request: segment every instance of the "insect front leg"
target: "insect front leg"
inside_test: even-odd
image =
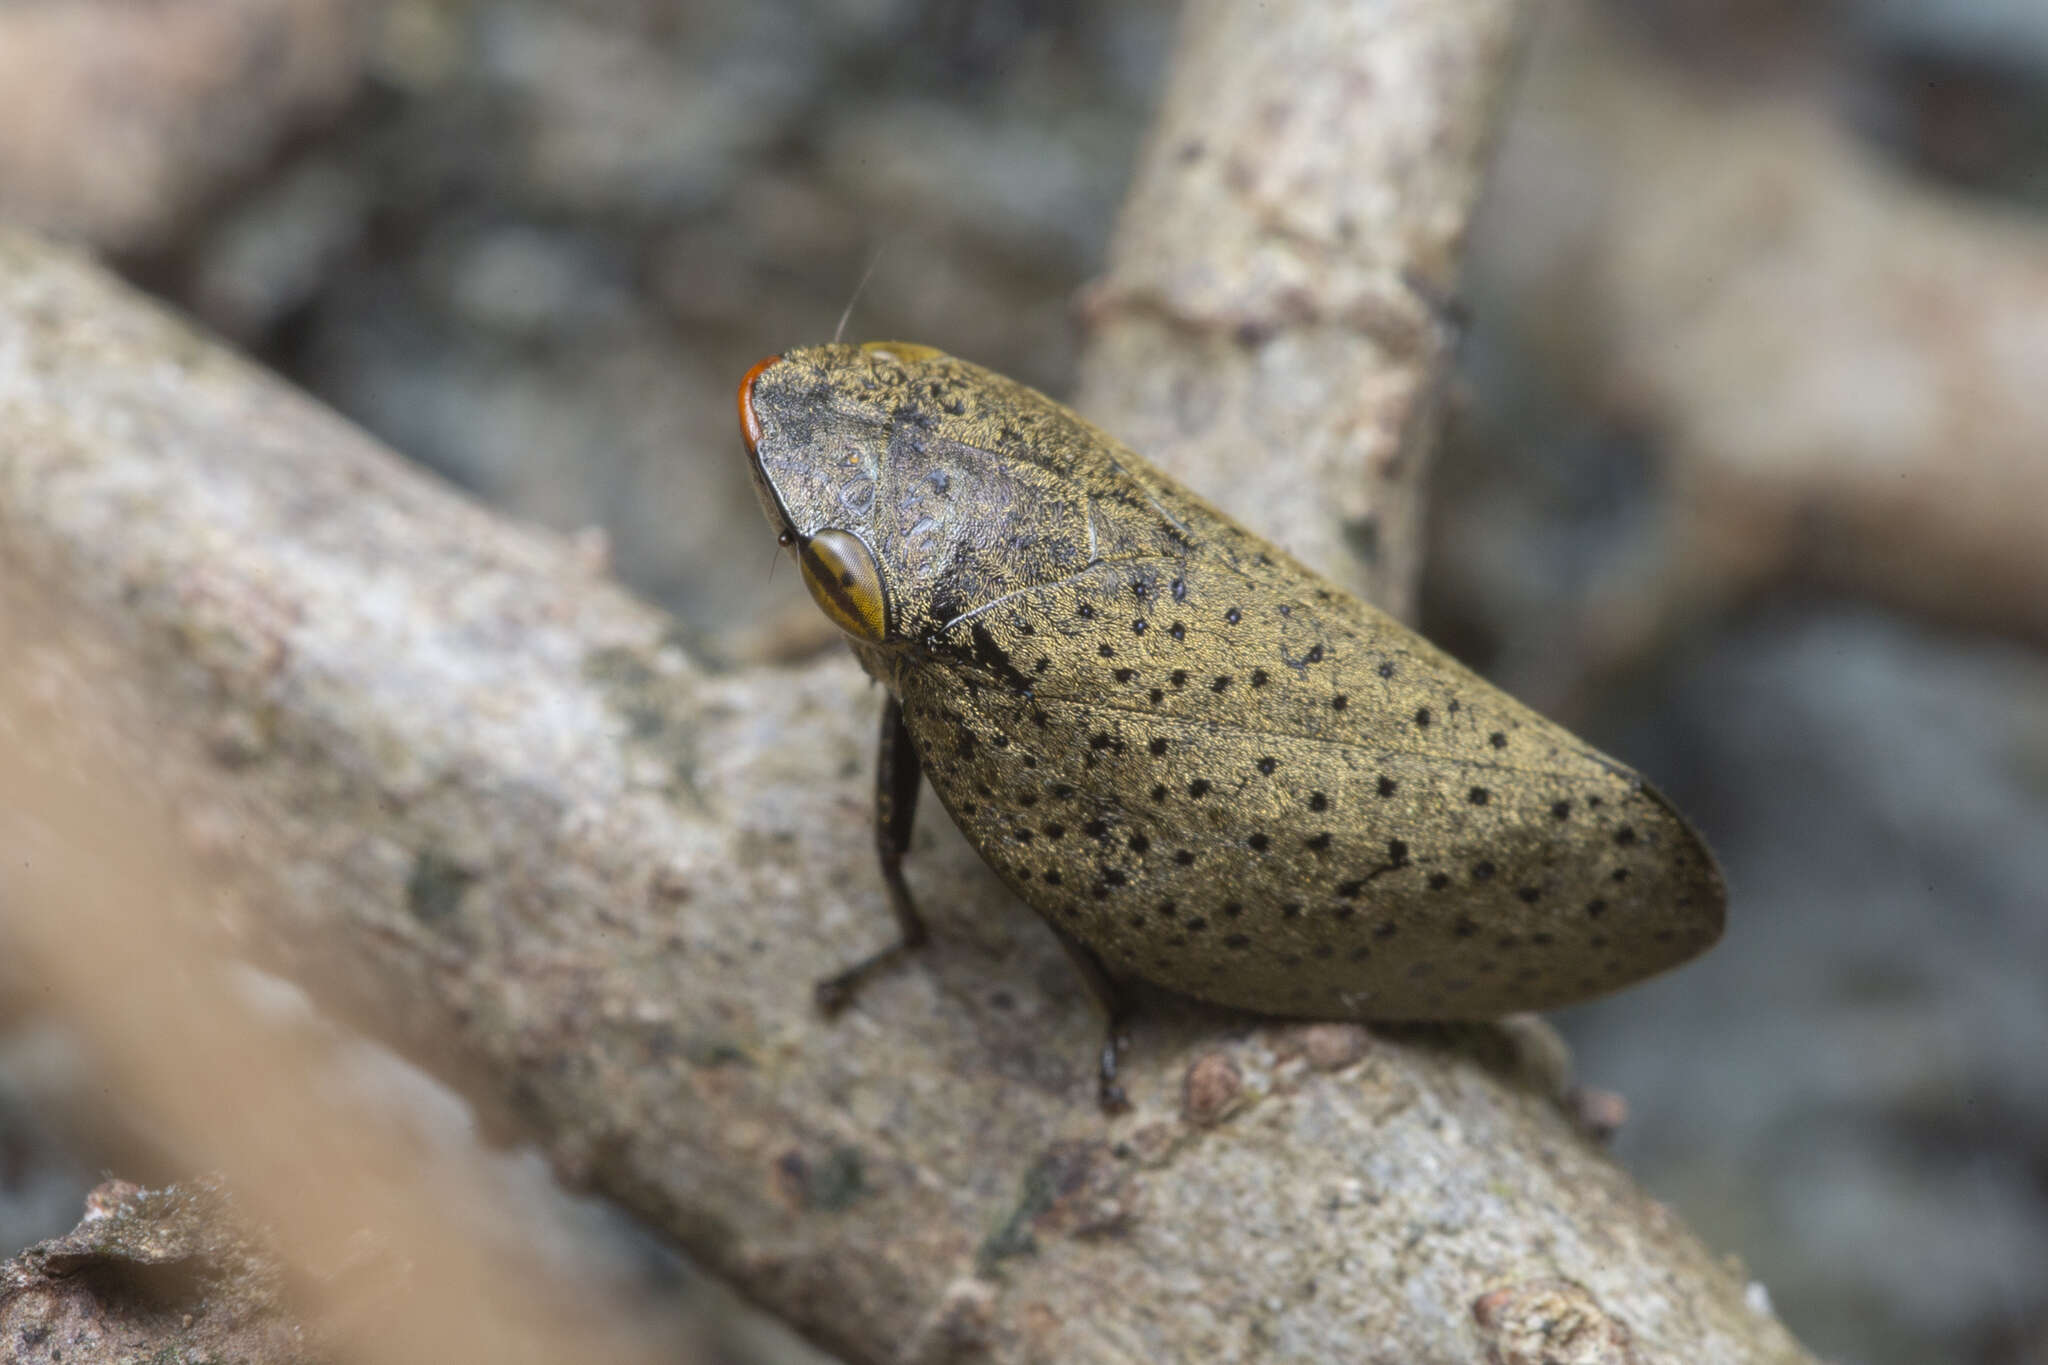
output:
[[[868,978],[886,968],[926,941],[927,929],[916,908],[903,875],[902,862],[910,842],[921,779],[921,764],[904,721],[900,702],[891,694],[884,705],[878,746],[875,827],[878,856],[891,907],[900,929],[898,942],[817,983],[814,993],[819,1007],[829,1015],[844,1008]]]
[[[1095,953],[1077,940],[1056,928],[1054,932],[1091,994],[1106,1016],[1106,1028],[1099,1056],[1098,1098],[1101,1109],[1108,1114],[1124,1113],[1130,1106],[1119,1080],[1119,1059],[1125,1043],[1124,1031],[1135,1008],[1130,989],[1115,978]]]

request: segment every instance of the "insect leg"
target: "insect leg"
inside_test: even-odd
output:
[[[1080,942],[1055,928],[1055,934],[1106,1017],[1106,1028],[1099,1059],[1098,1096],[1100,1106],[1106,1114],[1124,1113],[1130,1107],[1118,1077],[1119,1058],[1126,1041],[1123,1035],[1133,1011],[1135,1002],[1128,988],[1114,978],[1096,954]]]
[[[815,985],[817,1005],[829,1015],[846,1007],[866,979],[887,967],[926,941],[927,929],[913,902],[902,871],[902,861],[910,842],[921,779],[920,761],[903,718],[900,702],[891,694],[884,706],[878,749],[875,824],[877,852],[890,903],[899,927],[899,941]]]

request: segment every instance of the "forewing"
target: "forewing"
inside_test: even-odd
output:
[[[1099,541],[1143,549],[1010,596],[959,629],[923,666],[907,661],[900,690],[940,798],[1003,877],[1050,920],[1095,948],[1116,968],[1225,1004],[1282,1014],[1478,1018],[1575,1000],[1621,986],[1689,958],[1719,936],[1723,895],[1710,858],[1664,800],[1634,775],[1506,696],[1391,620],[1333,588],[1168,485],[1146,490],[1139,497],[1094,503]]]

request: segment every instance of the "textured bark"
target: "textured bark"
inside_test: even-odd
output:
[[[875,696],[849,658],[798,668],[710,674],[675,646],[669,621],[609,583],[565,542],[491,517],[70,258],[14,237],[0,246],[0,570],[119,635],[129,666],[107,676],[136,752],[231,895],[212,912],[259,951],[419,1052],[457,1057],[544,1142],[564,1171],[624,1201],[758,1300],[859,1361],[1459,1360],[1803,1361],[1783,1327],[1747,1306],[1744,1283],[1580,1137],[1525,1054],[1425,1035],[1265,1023],[1164,1001],[1134,1029],[1128,1117],[1105,1120],[1091,1103],[1097,1020],[1055,944],[939,817],[923,822],[910,868],[938,941],[833,1025],[811,1012],[808,982],[880,943],[889,927],[868,824]],[[1103,303],[1090,390],[1115,429],[1166,457],[1259,413],[1258,383],[1280,386],[1267,480],[1302,496],[1250,514],[1325,566],[1357,508],[1378,516],[1385,563],[1411,557],[1414,486],[1387,503],[1370,470],[1418,423],[1437,341],[1386,359],[1380,302],[1433,338],[1427,306],[1386,284],[1412,266],[1443,279],[1506,56],[1506,5],[1352,5],[1354,32],[1293,41],[1301,65],[1257,56],[1282,37],[1233,36],[1231,6],[1195,5],[1166,124],[1241,80],[1280,82],[1289,98],[1320,88],[1319,62],[1362,50],[1391,102],[1440,101],[1438,130],[1405,152],[1340,154],[1297,195],[1412,159],[1461,161],[1411,207],[1390,180],[1351,232],[1380,246],[1308,320],[1266,333],[1186,324],[1175,289],[1130,286],[1148,215],[1186,213],[1155,190],[1176,137],[1155,144]],[[1177,373],[1224,396],[1175,411],[1175,433],[1147,428],[1145,395],[1178,393]],[[1317,134],[1371,145],[1375,124],[1329,104]],[[1261,8],[1274,30],[1321,23],[1312,4]],[[1214,317],[1276,298],[1262,287],[1220,298]],[[1272,168],[1287,144],[1246,141],[1244,163]],[[1320,263],[1297,286],[1319,299]]]
[[[1454,338],[1450,315],[1459,258],[1505,85],[1518,9],[1512,0],[1385,0],[1381,3],[1244,5],[1199,0],[1189,7],[1174,71],[1120,222],[1108,273],[1083,300],[1092,331],[1077,406],[1250,526],[1399,616],[1412,613],[1420,555],[1421,507],[1439,392]]]
[[[250,1365],[312,1365],[318,1358],[280,1298],[284,1271],[270,1252],[255,1243],[236,1222],[219,1189],[204,1185],[152,1191],[110,1180],[92,1191],[84,1218],[72,1232],[29,1248],[0,1266],[0,1337],[12,1365],[122,1365],[139,1360],[232,1360]]]

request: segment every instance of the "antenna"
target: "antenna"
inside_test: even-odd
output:
[[[884,246],[877,246],[873,252],[866,268],[847,303],[835,329],[832,340],[834,344],[838,344],[842,338],[853,311],[860,297],[874,273],[884,252]]]

